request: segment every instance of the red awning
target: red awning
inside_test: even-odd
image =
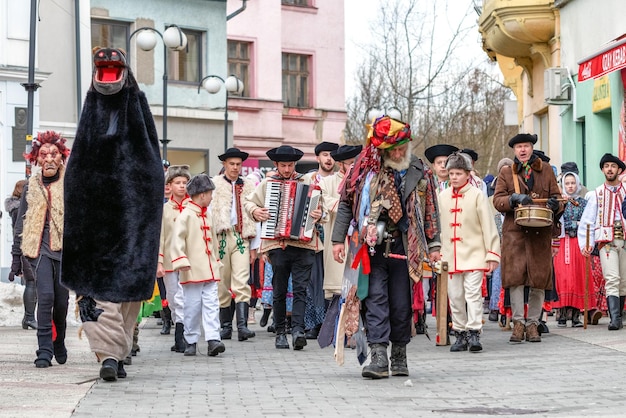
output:
[[[626,68],[626,34],[622,36],[597,53],[592,56],[579,61],[578,82],[600,77],[611,72]]]

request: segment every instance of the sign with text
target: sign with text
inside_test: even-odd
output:
[[[592,100],[592,111],[596,113],[606,109],[610,109],[611,105],[610,86],[609,77],[605,75],[601,77],[594,80],[594,84]]]
[[[579,62],[578,81],[579,82],[597,78],[612,72],[626,67],[626,39],[621,39],[618,44],[580,63]]]

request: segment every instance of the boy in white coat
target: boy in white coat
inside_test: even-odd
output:
[[[442,260],[448,262],[450,278],[448,285],[448,291],[453,327],[457,338],[450,351],[466,351],[477,352],[482,350],[479,335],[482,329],[482,313],[483,307],[482,288],[483,276],[496,268],[500,259],[500,242],[492,212],[487,197],[477,188],[472,186],[470,179],[472,167],[470,157],[458,152],[449,156],[446,165],[450,178],[450,187],[442,191],[438,197],[441,219]]]
[[[212,199],[212,191],[216,188],[208,175],[199,174],[191,179],[187,185],[187,191],[191,199],[178,217],[174,225],[174,233],[171,246],[173,270],[180,272],[180,282],[183,287],[184,303],[184,336],[187,343],[187,347],[184,352],[184,356],[195,356],[200,335],[200,327],[203,326],[205,337],[208,343],[208,356],[215,356],[225,351],[225,345],[221,342],[220,333],[218,283],[220,279],[221,262],[215,257],[214,248],[215,236],[207,209]]]

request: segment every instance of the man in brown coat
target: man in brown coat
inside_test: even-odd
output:
[[[513,315],[514,329],[509,342],[518,343],[523,341],[525,331],[527,341],[540,343],[541,339],[537,328],[546,289],[552,289],[552,258],[551,239],[558,236],[558,231],[554,226],[534,227],[520,226],[515,223],[515,210],[518,206],[532,205],[534,199],[543,199],[543,203],[534,203],[538,206],[546,207],[553,211],[555,221],[563,210],[563,205],[556,199],[561,195],[554,173],[549,165],[533,154],[533,146],[537,140],[537,136],[530,134],[518,134],[509,141],[509,145],[514,151],[515,157],[513,167],[503,166],[497,180],[493,201],[495,209],[505,215],[502,233],[502,286],[509,289]],[[524,318],[524,287],[529,287],[528,308],[527,319]]]

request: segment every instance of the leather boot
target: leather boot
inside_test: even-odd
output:
[[[418,311],[418,315],[417,322],[415,325],[416,333],[422,335],[426,333],[426,327],[427,329],[426,320],[426,313],[419,313]]]
[[[259,324],[261,327],[265,327],[266,326],[270,315],[272,310],[271,306],[270,308],[264,308],[262,317],[259,323]]]
[[[456,341],[452,345],[450,349],[451,352],[454,352],[467,351],[468,347],[467,338],[467,332],[465,331],[456,331],[455,333],[456,337]]]
[[[482,351],[482,346],[480,342],[480,331],[476,330],[470,330],[469,332],[468,341],[469,351],[472,352],[477,352]]]
[[[125,378],[127,377],[127,373],[124,368],[124,363],[123,361],[119,361],[118,364],[117,377],[120,378]]]
[[[106,358],[102,363],[101,369],[99,374],[102,379],[106,381],[117,381],[118,366],[118,361],[112,358]]]
[[[516,344],[520,343],[524,340],[525,326],[523,322],[519,321],[514,321],[514,324],[513,331],[510,338],[509,343]]]
[[[362,377],[374,379],[387,378],[389,375],[389,363],[387,355],[387,346],[380,344],[370,344],[371,352],[371,361],[369,365],[365,366],[362,370]]]
[[[610,318],[610,322],[608,326],[608,330],[618,330],[622,328],[622,319],[621,315],[622,307],[620,307],[620,297],[616,296],[607,296],[607,304]]]
[[[541,342],[541,337],[538,330],[538,326],[537,323],[531,323],[527,325],[526,326],[526,341],[531,342]]]
[[[30,281],[28,279],[25,283],[25,289],[23,294],[24,314],[22,325],[23,329],[29,329],[27,328],[37,329],[37,323],[35,317],[35,312],[37,301],[37,294],[35,282],[34,280]]]
[[[575,308],[573,308],[572,315],[572,327],[583,327],[584,325],[582,321],[580,319],[580,310]]]
[[[221,327],[220,336],[222,340],[230,340],[232,337],[232,325],[233,313],[230,306],[225,308],[220,308],[220,321]]]
[[[286,334],[282,333],[281,334],[277,334],[275,341],[275,348],[280,349],[289,349],[289,344],[287,339]]]
[[[602,313],[599,309],[594,309],[588,312],[588,321],[593,325],[598,325],[599,320],[602,318]]]
[[[564,308],[560,308],[559,311],[559,317],[557,321],[557,327],[562,328],[566,327],[567,326],[567,322],[566,309]]]
[[[186,343],[184,339],[184,323],[175,323],[175,344],[171,347],[171,351],[174,351],[178,353],[184,353],[186,348]]]
[[[217,340],[209,340],[208,343],[208,356],[216,356],[220,353],[223,353],[225,350],[225,346],[221,341]]]
[[[195,356],[196,354],[197,348],[196,350],[197,344],[198,343],[194,343],[192,344],[187,344],[187,347],[184,352],[184,356]]]
[[[236,314],[238,334],[238,341],[244,341],[255,336],[255,332],[248,329],[247,324],[249,309],[249,304],[246,302],[238,302],[236,305]]]
[[[406,344],[398,343],[392,343],[391,354],[390,358],[391,362],[391,366],[390,367],[392,376],[409,376],[406,353]]]
[[[162,315],[161,315],[163,322],[162,330],[160,332],[161,335],[166,335],[170,334],[172,321],[171,316],[171,311],[169,307],[165,306],[162,310]]]

